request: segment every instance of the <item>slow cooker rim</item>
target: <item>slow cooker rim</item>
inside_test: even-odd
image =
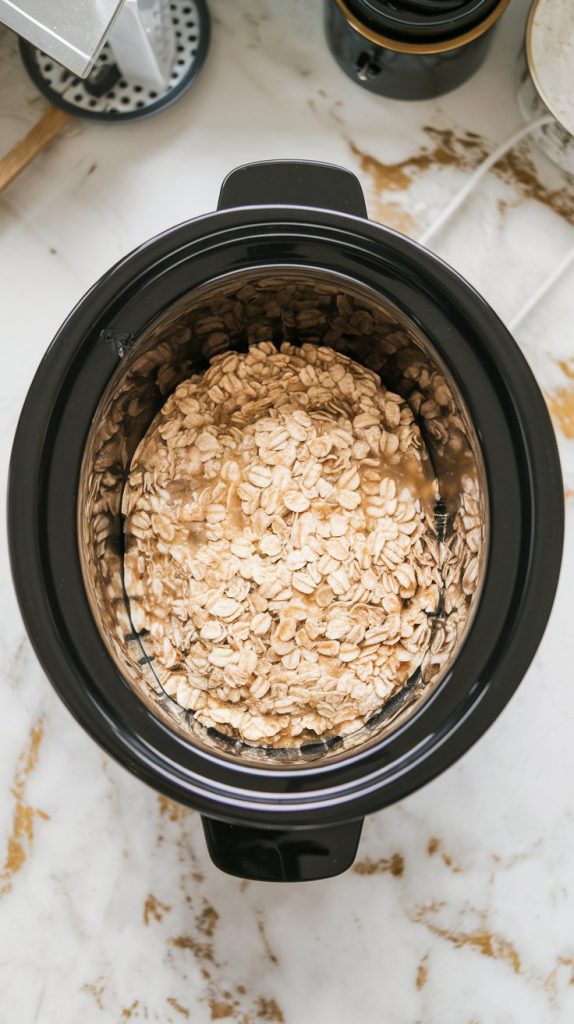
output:
[[[438,269],[460,287],[461,281],[469,301],[479,306],[497,326],[497,330],[511,340],[506,330],[481,297],[453,271],[430,253],[403,237],[364,220],[347,215],[303,208],[282,207],[254,207],[207,215],[174,228],[151,240],[127,256],[87,293],[59,331],[36,375],[23,411],[16,438],[10,476],[10,544],[14,576],[24,618],[38,654],[48,673],[52,677],[44,649],[37,643],[24,581],[20,571],[15,534],[16,499],[18,488],[17,450],[24,445],[28,416],[36,389],[45,384],[42,378],[55,368],[49,365],[53,359],[55,364],[73,358],[87,337],[74,340],[70,333],[75,321],[95,297],[106,308],[123,293],[123,278],[133,283],[135,266],[137,262],[153,266],[163,259],[161,250],[165,248],[168,254],[175,255],[174,242],[183,235],[198,234],[208,221],[216,225],[242,223],[249,233],[255,221],[275,216],[280,211],[281,220],[301,220],[304,227],[308,229],[310,215],[318,228],[327,223],[352,227],[353,232],[379,240],[385,236],[392,236],[394,244],[412,253],[418,250],[436,271]],[[67,699],[58,683],[54,682],[54,686],[87,731],[114,756],[155,788],[201,809],[224,816],[227,808],[220,791],[217,796],[185,791],[175,782],[159,775],[157,764],[152,767],[146,763],[142,752],[135,758],[133,744],[125,748],[125,737],[119,742],[112,742],[112,736],[118,739],[112,716],[100,707],[101,718],[108,728],[95,727],[95,722],[87,723],[74,702]],[[390,799],[398,799],[436,775],[469,746],[469,733],[473,742],[485,730],[511,696],[522,675],[520,670],[517,679],[509,686],[507,677],[504,687],[498,686],[495,694],[492,686],[484,693],[490,693],[489,715],[484,714],[484,699],[480,702],[483,708],[480,725],[471,711],[465,723],[465,735],[463,740],[459,721],[449,737],[448,754],[443,743],[438,742],[416,771],[409,767],[409,781],[401,780],[400,790]],[[275,795],[253,794],[238,807],[239,790],[233,790],[232,807],[227,809],[234,820],[256,810],[258,822],[268,813],[270,822],[276,822],[278,812],[286,823],[289,815],[302,825],[307,814],[313,822],[317,822],[317,807],[326,792],[324,788],[310,794],[288,793],[290,808]],[[368,787],[359,779],[354,792],[334,802],[331,795],[321,813],[325,822],[331,814],[340,817],[340,810],[349,800],[353,801],[352,816],[357,816],[391,801],[379,799],[387,783]],[[553,585],[556,580],[561,546],[561,529],[553,533],[554,541],[550,568],[552,576],[549,590],[553,592]],[[304,771],[318,776],[311,766],[297,771],[299,779]],[[548,607],[541,616],[545,625],[551,602],[547,600]],[[535,384],[534,393],[543,402]],[[60,371],[56,364],[56,377],[60,380]],[[539,628],[533,648],[538,645]],[[70,351],[66,353],[66,335]],[[328,774],[330,768],[326,765],[323,772]],[[547,429],[551,432],[548,420]]]

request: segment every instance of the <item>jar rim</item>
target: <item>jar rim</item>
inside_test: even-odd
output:
[[[456,23],[451,20],[450,28],[442,21],[426,25],[423,32],[420,25],[384,18],[379,15],[369,17],[365,8],[365,0],[329,0],[338,7],[346,21],[357,33],[377,46],[401,53],[420,54],[432,54],[446,52],[468,44],[484,35],[499,19],[509,5],[510,0],[490,0],[488,11],[484,8],[478,17],[471,18],[468,13]]]

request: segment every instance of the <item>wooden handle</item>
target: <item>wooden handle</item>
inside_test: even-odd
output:
[[[6,187],[63,128],[72,119],[70,114],[55,106],[50,106],[43,116],[33,127],[24,138],[17,143],[0,161],[0,192]]]

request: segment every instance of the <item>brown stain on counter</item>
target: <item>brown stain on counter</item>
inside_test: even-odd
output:
[[[196,917],[196,926],[201,934],[205,935],[209,938],[213,937],[219,918],[219,914],[213,906],[205,900],[203,909]]]
[[[180,884],[187,914],[185,930],[167,939],[166,961],[186,977],[192,962],[199,975],[197,979],[197,1001],[204,1006],[210,1021],[231,1021],[235,1024],[284,1024],[284,1014],[276,1000],[261,987],[247,986],[238,971],[238,965],[224,957],[218,958],[217,931],[222,915],[205,895],[207,891],[202,874],[195,870],[196,864],[195,856],[189,844],[189,820],[185,809],[164,799],[159,803],[163,817],[175,822],[175,826],[166,826],[166,834],[175,832],[175,841],[180,853],[180,859],[185,865]],[[259,952],[260,974],[264,976],[266,962],[275,965],[278,959],[269,945],[265,947],[266,959]],[[189,1019],[195,1019],[195,1003],[189,1007]],[[184,1015],[170,1000],[176,997],[170,997],[169,1004],[183,1019]],[[189,870],[190,853],[193,870]],[[166,906],[160,903],[160,913]],[[176,815],[171,817],[175,807]]]
[[[394,877],[399,878],[403,876],[405,868],[404,858],[401,853],[396,853],[388,858],[381,858],[377,860],[370,858],[364,858],[363,860],[355,862],[352,869],[353,872],[359,875],[369,875],[389,873]]]
[[[438,853],[446,867],[454,873],[460,873],[462,870],[460,866],[456,864],[451,856],[443,850],[441,841],[438,837],[434,836],[429,839],[427,846],[427,853],[429,856],[433,856]]]
[[[486,157],[488,150],[484,139],[479,135],[470,131],[458,134],[452,129],[441,129],[427,124],[423,129],[433,146],[425,147],[400,162],[387,164],[359,148],[355,142],[349,139],[349,145],[353,154],[357,157],[361,170],[370,177],[373,184],[379,191],[402,191],[409,188],[415,176],[425,172],[435,166],[455,166],[462,169],[473,169]]]
[[[570,968],[570,976],[568,982],[569,986],[574,986],[574,957],[558,956],[558,965],[565,966]]]
[[[373,188],[378,192],[391,190],[402,191],[408,189],[412,181],[412,176],[406,171],[414,166],[416,159],[420,169],[426,169],[431,166],[430,157],[423,153],[416,158],[409,158],[398,163],[388,164],[382,162],[371,154],[359,148],[356,143],[350,140],[349,145],[352,153],[358,160],[361,171],[370,178]],[[423,161],[423,166],[420,166],[420,161]]]
[[[360,169],[371,181],[370,205],[374,219],[388,227],[410,236],[416,236],[418,226],[411,214],[396,203],[382,200],[382,194],[389,191],[405,192],[409,189],[415,177],[435,166],[456,166],[460,168],[474,168],[486,154],[484,142],[476,133],[468,132],[457,136],[453,130],[426,126],[424,130],[433,144],[431,148],[425,148],[401,161],[387,164],[362,149],[352,140],[347,140],[351,151],[358,160]]]
[[[266,955],[268,959],[274,966],[278,966],[279,962],[277,955],[273,951],[266,932],[264,917],[260,912],[257,917],[257,926]]]
[[[154,894],[150,893],[147,897],[144,904],[143,915],[144,924],[148,926],[152,918],[158,922],[162,921],[164,914],[172,910],[171,905],[166,904],[159,900]]]
[[[211,997],[209,1001],[210,1017],[211,1021],[216,1020],[228,1019],[235,1016],[236,1008],[236,1003],[228,1003]]]
[[[551,414],[564,436],[570,439],[574,438],[574,383],[550,391],[545,396],[548,407]],[[574,359],[563,360],[559,359],[556,364],[568,381],[574,381]]]
[[[449,942],[456,948],[468,947],[477,951],[483,956],[507,963],[515,974],[522,975],[522,967],[519,954],[512,942],[485,928],[480,928],[469,931],[452,930],[439,925],[431,918],[439,907],[434,904],[417,908],[411,915],[411,920],[424,925],[430,933]]]
[[[538,177],[534,163],[526,155],[526,145],[518,146],[499,160],[493,169],[496,174],[503,179],[516,185],[524,198],[537,200],[551,209],[570,224],[574,224],[574,192],[567,187],[555,189],[551,189],[543,184]]]
[[[275,999],[259,997],[256,1003],[257,1019],[274,1024],[284,1024],[285,1019],[282,1011]]]
[[[212,945],[208,943],[201,942],[192,936],[188,935],[182,935],[169,940],[171,946],[180,949],[190,950],[198,962],[206,962],[214,963],[214,955]]]
[[[81,990],[86,992],[91,995],[94,999],[98,1008],[103,1011],[103,996],[106,986],[106,978],[100,977],[95,982],[82,985]]]
[[[416,237],[418,227],[417,223],[410,213],[403,209],[399,204],[391,202],[384,202],[378,198],[375,201],[375,217],[378,222],[391,229],[409,237]]]
[[[36,766],[44,733],[44,722],[41,717],[31,727],[27,743],[21,754],[14,775],[11,791],[14,798],[14,806],[11,831],[8,837],[4,864],[0,873],[0,899],[11,891],[14,879],[24,865],[31,850],[34,838],[36,817],[48,821],[49,815],[42,810],[31,806],[24,801],[28,781]]]
[[[428,974],[428,969],[427,964],[428,958],[428,954],[422,958],[417,967],[416,978],[415,982],[417,991],[421,991],[427,982]]]
[[[122,1010],[121,1015],[121,1020],[129,1021],[132,1017],[133,1014],[137,1009],[139,1005],[139,1000],[135,999],[130,1006]]]
[[[458,132],[453,129],[426,125],[423,129],[429,140],[429,144],[400,162],[386,163],[361,148],[351,139],[346,139],[351,151],[358,161],[361,171],[370,179],[371,189],[370,203],[374,218],[385,224],[385,204],[381,198],[382,194],[389,191],[406,192],[417,177],[434,167],[453,167],[470,171],[477,167],[493,147],[479,134],[469,131]],[[533,199],[546,206],[569,223],[574,225],[574,193],[569,187],[551,188],[540,181],[534,164],[527,154],[528,143],[521,143],[497,162],[492,171],[498,178],[516,187],[522,199]],[[388,226],[409,233],[415,223],[406,229],[389,222]],[[404,215],[412,220],[409,213],[399,208]]]
[[[557,360],[557,364],[565,376],[570,379],[574,380],[574,359],[570,359],[568,360]]]
[[[371,155],[359,149],[355,142],[349,141],[349,145],[353,153],[358,159],[361,170],[371,179],[371,190],[369,198],[370,213],[376,221],[392,229],[407,235],[416,235],[417,224],[411,214],[395,202],[382,200],[382,193],[391,190],[407,190],[412,180],[407,174],[403,164],[384,164]],[[408,160],[403,163],[408,165]]]
[[[560,388],[545,395],[550,414],[557,424],[559,428],[566,438],[570,439],[574,439],[574,388]]]
[[[176,997],[167,997],[166,1002],[178,1013],[182,1016],[186,1018],[190,1018],[190,1011],[185,1007],[177,1001]]]
[[[190,813],[188,808],[160,794],[157,798],[161,815],[168,818],[171,822],[179,822]]]

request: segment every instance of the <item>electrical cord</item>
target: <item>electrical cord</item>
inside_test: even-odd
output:
[[[552,123],[554,119],[550,116],[544,115],[520,129],[497,147],[473,172],[464,186],[446,206],[438,217],[421,235],[418,240],[420,244],[425,245],[438,233],[463,204],[486,173],[520,141],[538,129]],[[508,323],[509,330],[514,331],[574,262],[574,246],[566,254],[560,262],[512,317]]]

